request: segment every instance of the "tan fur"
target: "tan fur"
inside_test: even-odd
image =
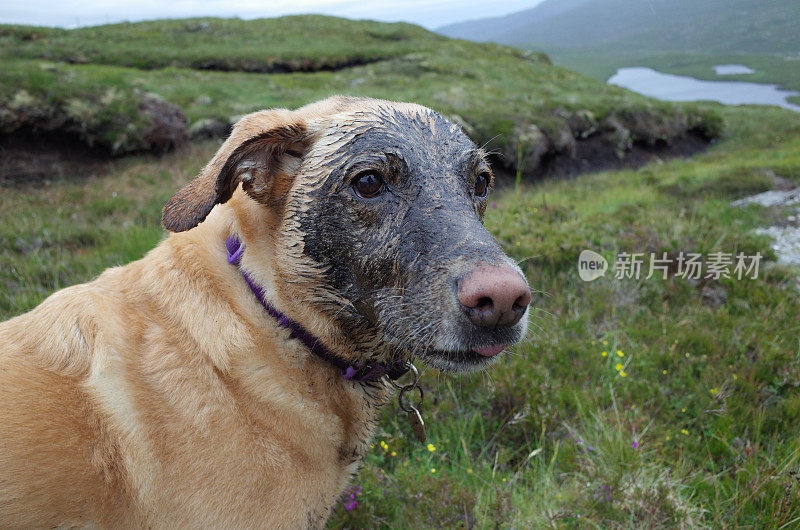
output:
[[[248,244],[242,265],[267,291],[275,304],[333,347],[346,352],[348,340],[331,327],[324,316],[298,302],[313,294],[313,286],[287,282],[299,267],[314,267],[291,256],[289,242],[274,237],[283,210],[256,202],[239,186],[194,229],[170,235],[140,261],[108,270],[92,282],[58,291],[29,313],[0,324],[0,527],[241,527],[294,528],[323,526],[338,495],[346,486],[368,444],[377,409],[389,394],[385,387],[368,396],[361,386],[343,381],[336,370],[308,352],[263,310],[236,270],[225,260],[224,240],[235,232]],[[347,113],[380,102],[335,98],[294,111],[263,111],[244,118],[182,199],[210,200],[215,180],[233,151],[249,139],[282,125],[300,125],[318,137],[349,120]],[[273,184],[286,193],[287,170]]]

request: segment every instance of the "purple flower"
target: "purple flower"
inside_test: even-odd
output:
[[[632,446],[635,450],[636,449],[639,447],[639,443],[637,441],[633,441]]]
[[[363,489],[364,488],[360,486],[356,488],[355,486],[350,486],[345,490],[343,495],[344,499],[342,504],[345,510],[349,512],[356,509],[360,505],[356,499],[360,495]]]

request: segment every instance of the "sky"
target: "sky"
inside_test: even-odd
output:
[[[0,23],[71,27],[162,18],[184,18],[201,16],[238,17],[246,19],[278,16],[292,14],[317,13],[357,19],[371,19],[389,22],[408,21],[432,29],[455,22],[485,17],[500,16],[533,7],[544,0],[513,0],[498,2],[488,2],[484,0],[378,0],[363,2],[348,0],[131,0],[120,1],[78,0],[3,0],[0,9]]]

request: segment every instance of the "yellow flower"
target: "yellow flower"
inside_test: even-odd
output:
[[[428,444],[427,447],[427,448],[430,452],[434,452],[436,451],[436,447],[432,444]]]
[[[616,370],[618,371],[622,370],[623,366],[621,363],[617,363],[615,367]]]
[[[631,407],[632,410],[635,410],[637,408],[636,404],[632,404]]]
[[[662,370],[662,375],[667,375],[667,370]]]
[[[690,357],[690,353],[686,352],[688,353],[685,353],[685,357],[688,358]]]
[[[381,441],[380,444],[381,447],[386,451],[388,451],[388,446],[385,441]]]
[[[560,494],[557,494],[557,496],[558,500],[562,500],[562,494],[558,493]]]
[[[627,376],[627,373],[623,370],[622,369],[619,373],[620,376],[624,378],[625,377]]]
[[[608,351],[602,351],[601,354],[602,357],[606,357],[608,355],[607,352]]]
[[[472,468],[467,468],[467,472],[468,474],[472,474],[473,472]]]
[[[431,470],[430,470],[432,474],[436,473],[436,468],[431,468]]]
[[[620,350],[617,350],[617,356],[622,357],[624,357],[625,354]]]
[[[683,435],[688,435],[689,433],[689,431],[685,429],[682,429],[681,432]]]
[[[391,454],[391,456],[395,456],[397,455],[396,451],[392,451]]]
[[[670,441],[671,439],[672,438],[668,435],[666,435],[665,439],[667,440],[665,441]]]
[[[683,408],[682,407],[681,412],[684,413],[686,412],[686,408]]]
[[[603,345],[607,346],[609,344],[607,340],[603,340],[602,343]]]
[[[733,374],[732,376],[734,380],[737,380],[738,378],[737,374]]]
[[[711,387],[710,392],[712,395],[715,395],[720,391],[716,388],[712,388]]]

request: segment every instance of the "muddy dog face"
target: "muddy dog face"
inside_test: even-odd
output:
[[[277,225],[271,229],[274,246],[270,266],[276,271],[275,293],[311,306],[337,332],[327,333],[344,356],[363,362],[418,357],[440,370],[465,371],[481,367],[524,335],[530,291],[516,264],[507,256],[481,222],[494,179],[484,153],[456,125],[426,107],[372,100],[341,98],[307,107],[310,117],[300,117],[243,141],[223,162],[219,159],[213,203],[226,202],[240,181],[247,195],[278,215]],[[194,205],[185,224],[187,216],[179,192],[165,208],[164,225],[171,230],[184,229],[205,217],[211,207]],[[308,312],[294,312],[291,316],[314,330]],[[195,183],[195,192],[208,184]]]

